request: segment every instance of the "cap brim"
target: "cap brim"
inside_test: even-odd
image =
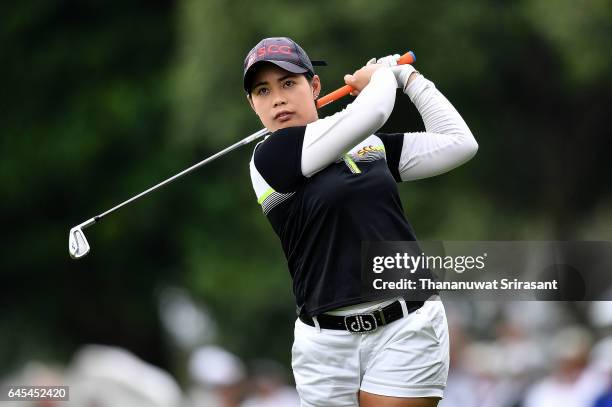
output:
[[[243,83],[244,88],[248,92],[250,87],[250,83],[253,75],[256,70],[255,67],[262,65],[264,63],[271,63],[289,72],[298,74],[305,73],[309,71],[308,69],[286,61],[264,60],[256,62],[250,66],[244,76]]]

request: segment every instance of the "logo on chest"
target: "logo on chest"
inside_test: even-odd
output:
[[[385,150],[384,145],[367,145],[361,146],[356,151],[352,153],[353,157],[356,161],[372,161],[377,159],[381,159],[385,158]]]

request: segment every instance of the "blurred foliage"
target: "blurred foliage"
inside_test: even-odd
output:
[[[120,345],[182,377],[179,351],[158,319],[158,292],[168,285],[182,285],[210,309],[220,329],[218,342],[247,359],[266,356],[288,363],[295,315],[290,280],[280,245],[257,204],[247,170],[252,148],[243,148],[107,218],[87,232],[92,254],[75,263],[66,252],[68,229],[261,128],[242,91],[242,62],[247,51],[262,37],[288,35],[301,44],[313,59],[325,59],[330,66],[319,69],[325,93],[342,85],[340,78],[372,57],[415,50],[418,70],[431,79],[463,115],[481,146],[474,160],[446,175],[400,186],[406,213],[421,239],[439,240],[568,239],[612,239],[611,163],[608,119],[612,96],[609,56],[612,36],[612,6],[605,0],[571,2],[567,0],[503,2],[472,0],[460,2],[305,2],[196,0],[129,2],[31,0],[0,5],[1,74],[3,79],[0,164],[4,241],[1,250],[0,374],[32,358],[66,363],[79,344],[97,342]],[[400,95],[385,131],[422,131],[422,121],[406,96]],[[322,116],[341,108],[348,100],[324,108]]]

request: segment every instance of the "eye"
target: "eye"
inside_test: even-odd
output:
[[[290,80],[286,80],[283,85],[285,86],[283,87],[291,87],[295,85],[297,83],[293,80],[289,79]]]
[[[265,87],[261,87],[256,90],[256,94],[259,96],[263,96],[268,94],[269,93],[269,89]]]

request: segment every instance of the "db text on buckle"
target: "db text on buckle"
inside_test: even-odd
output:
[[[378,328],[376,319],[373,313],[367,313],[363,314],[358,314],[348,315],[344,317],[344,323],[346,330],[352,333],[369,333],[374,331]]]

